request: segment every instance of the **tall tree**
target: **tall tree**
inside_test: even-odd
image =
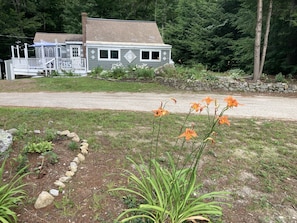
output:
[[[258,0],[257,9],[257,19],[256,28],[255,39],[254,60],[254,67],[253,80],[256,81],[260,79],[263,69],[265,61],[266,54],[268,42],[268,38],[270,30],[270,23],[272,12],[272,7],[273,3],[272,0],[269,1],[269,8],[266,23],[266,29],[264,38],[264,42],[262,52],[262,57],[261,54],[262,27],[263,19],[263,0]]]
[[[254,56],[254,68],[253,79],[256,80],[260,79],[260,63],[261,45],[261,38],[262,30],[263,6],[263,0],[258,0],[257,3],[257,13],[256,28],[255,37]]]
[[[269,6],[267,18],[266,23],[266,29],[264,39],[262,55],[261,55],[260,72],[259,70],[260,75],[262,74],[266,57],[266,53],[268,45],[268,39],[270,31],[270,23],[272,14],[273,0],[270,0],[269,2]]]

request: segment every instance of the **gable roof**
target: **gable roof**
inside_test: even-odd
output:
[[[82,34],[75,34],[57,33],[49,33],[37,32],[35,35],[33,42],[36,43],[42,42],[55,43],[56,39],[59,44],[64,43],[68,41],[71,42],[82,42]]]
[[[98,42],[115,43],[150,44],[164,44],[156,23],[151,21],[126,20],[107,19],[93,18],[87,18],[86,27],[86,43],[94,43]]]

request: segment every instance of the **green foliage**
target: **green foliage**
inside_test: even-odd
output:
[[[15,135],[15,139],[23,139],[27,133],[28,132],[27,128],[27,124],[26,123],[22,123],[24,124],[20,124],[17,128],[17,131]]]
[[[140,207],[135,207],[135,200],[130,200],[129,205],[131,207],[118,216],[118,220],[127,215],[121,222],[127,222],[134,219],[143,218],[149,219],[153,222],[157,222],[161,223],[166,222],[166,219],[171,219],[172,222],[181,223],[194,216],[208,215],[221,216],[222,214],[222,209],[219,205],[223,203],[214,201],[206,202],[208,200],[224,197],[225,192],[217,192],[207,193],[200,196],[192,196],[198,193],[202,185],[196,185],[196,173],[189,168],[177,170],[176,165],[173,161],[172,157],[168,154],[170,165],[168,169],[163,168],[158,162],[154,160],[147,166],[143,159],[141,164],[137,164],[134,160],[129,159],[135,167],[137,172],[137,175],[132,172],[128,171],[127,172],[129,178],[130,186],[129,188],[118,188],[115,190],[122,190],[140,197],[146,202],[138,206]]]
[[[68,148],[73,151],[80,149],[79,148],[78,144],[76,142],[72,141],[68,144]]]
[[[93,69],[92,70],[88,75],[92,77],[99,77],[103,70],[103,68],[99,66],[100,67],[97,67]]]
[[[110,70],[104,70],[100,71],[101,69],[99,71],[93,70],[95,71],[89,75],[94,76],[100,77],[106,79],[115,79],[119,80],[126,79],[134,79],[141,80],[145,79],[146,80],[150,80],[154,78],[154,70],[145,65],[139,65],[127,67],[123,67],[123,66],[119,64],[120,65],[116,65]]]
[[[23,201],[26,196],[25,192],[23,189],[25,185],[26,184],[22,184],[22,179],[28,174],[24,174],[25,170],[21,169],[8,181],[3,181],[3,176],[6,159],[2,164],[0,170],[0,222],[4,223],[8,223],[17,222],[17,213],[14,211],[12,209],[18,206],[19,203]]]
[[[58,156],[55,152],[51,151],[45,151],[47,152],[43,152],[42,155],[50,164],[54,164],[58,163],[59,159],[58,160]]]
[[[16,161],[18,165],[17,166],[17,172],[20,172],[22,174],[26,172],[28,172],[27,166],[29,161],[28,158],[27,154],[23,153],[19,153],[17,157],[15,158],[14,159],[15,163]],[[24,172],[21,172],[22,171]]]
[[[280,73],[275,76],[275,81],[277,82],[286,83],[287,81],[285,77],[282,73]]]
[[[150,68],[145,65],[140,66],[136,65],[132,70],[132,72],[133,76],[137,78],[138,79],[145,79],[152,80],[154,77],[154,70]]]
[[[24,147],[23,151],[26,153],[43,153],[49,151],[51,151],[53,148],[53,146],[52,142],[44,141],[43,142],[35,143],[29,143]]]
[[[232,69],[227,72],[230,77],[234,79],[239,79],[245,75],[245,72],[243,70],[239,69]]]
[[[46,129],[45,132],[44,140],[48,141],[52,141],[56,138],[57,134],[56,136],[56,131],[52,129]]]

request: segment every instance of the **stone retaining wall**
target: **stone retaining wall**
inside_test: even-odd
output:
[[[219,90],[234,92],[250,92],[273,93],[297,93],[297,85],[290,84],[286,83],[266,83],[259,81],[255,82],[251,82],[240,80],[236,80],[231,78],[225,77],[221,77],[216,80],[206,81],[208,80],[182,80],[171,78],[157,77],[158,82],[164,85],[173,87],[177,89],[187,90],[200,91],[221,91]]]

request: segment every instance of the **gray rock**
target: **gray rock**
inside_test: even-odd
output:
[[[8,149],[12,142],[13,136],[12,138],[12,134],[2,129],[0,129],[0,152],[4,152]]]
[[[55,189],[51,189],[49,192],[50,194],[56,197],[59,195],[59,190]]]
[[[15,135],[18,131],[18,129],[14,128],[7,130],[7,132],[13,135]]]

